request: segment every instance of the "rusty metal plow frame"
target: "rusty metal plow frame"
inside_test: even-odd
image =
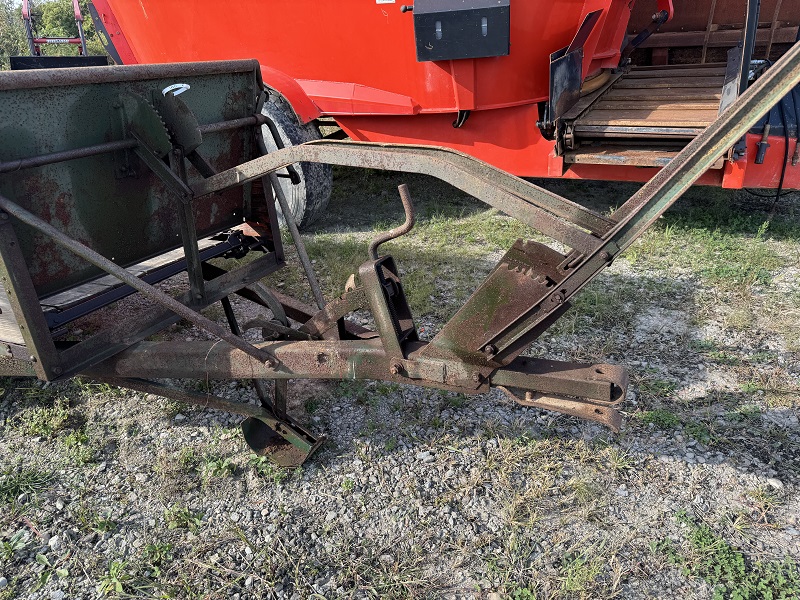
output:
[[[141,378],[273,379],[277,382],[298,378],[341,379],[377,379],[475,393],[499,386],[521,403],[591,419],[618,431],[622,418],[616,406],[624,399],[628,379],[624,368],[612,365],[583,365],[522,357],[524,349],[566,311],[572,298],[634,241],[773,106],[800,81],[800,45],[795,46],[666,167],[636,193],[610,219],[458,152],[438,148],[323,141],[282,149],[205,179],[193,187],[194,200],[264,177],[285,166],[304,161],[423,173],[438,177],[530,225],[572,250],[564,255],[538,242],[517,242],[451,320],[430,342],[419,341],[392,257],[372,257],[359,269],[359,283],[320,310],[306,308],[288,299],[281,300],[290,316],[303,324],[293,339],[250,344],[203,320],[198,313],[126,273],[6,198],[0,197],[0,208],[124,281],[172,311],[227,342],[139,342],[82,372],[129,387],[243,414],[265,424],[299,452],[284,459],[282,464],[300,464],[320,443],[308,433],[282,418],[279,412],[233,403],[205,395],[169,389]],[[375,317],[377,332],[366,332],[343,319],[357,308],[368,308]]]

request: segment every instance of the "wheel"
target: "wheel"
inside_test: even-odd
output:
[[[278,171],[280,183],[298,227],[302,228],[312,223],[326,208],[330,199],[332,187],[332,170],[330,165],[326,164],[304,162],[293,165],[300,179],[299,183],[294,184],[287,176],[288,172],[285,168]],[[268,99],[264,104],[262,112],[274,122],[284,146],[295,145],[322,138],[318,129],[313,123],[302,124],[297,118],[286,98],[271,90]],[[267,125],[263,125],[262,132],[267,149],[270,153],[278,148],[272,133]],[[283,216],[278,206],[279,217],[283,223]]]

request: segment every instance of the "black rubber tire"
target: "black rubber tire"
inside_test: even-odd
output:
[[[324,211],[329,202],[332,189],[332,170],[330,165],[317,163],[298,163],[294,166],[300,178],[299,184],[293,184],[289,178],[282,177],[279,180],[299,229],[308,226]],[[321,139],[320,132],[313,122],[305,124],[300,122],[287,100],[276,92],[269,90],[269,98],[264,104],[262,112],[274,122],[285,147],[315,140]],[[266,147],[269,152],[276,150],[277,146],[269,128],[264,124],[262,131]],[[283,169],[277,172],[285,176],[288,172]],[[283,222],[283,217],[278,206],[279,217]]]

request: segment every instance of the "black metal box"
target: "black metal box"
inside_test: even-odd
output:
[[[413,11],[417,58],[417,62],[444,60],[504,56],[509,54],[510,40],[510,0],[416,0]]]

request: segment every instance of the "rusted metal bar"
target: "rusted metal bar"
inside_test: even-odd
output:
[[[247,117],[203,125],[199,125],[199,130],[203,135],[207,134],[220,132],[235,129],[253,126],[264,125],[267,119],[264,115],[258,114],[250,117]]]
[[[176,207],[186,262],[186,269],[192,295],[192,303],[203,303],[205,299],[205,283],[202,271],[202,262],[199,251],[197,230],[195,220],[194,209],[190,201],[178,201]],[[174,147],[169,156],[170,168],[184,184],[188,183],[184,154],[180,148]]]
[[[574,363],[517,357],[511,364],[495,372],[491,378],[491,385],[530,390],[545,390],[549,393],[586,398],[591,398],[596,402],[608,404],[617,404],[624,399],[628,384],[628,375],[624,367],[618,365]]]
[[[223,172],[193,186],[194,194],[199,197],[240,185],[293,163],[306,161],[425,174],[437,177],[570,247],[587,254],[597,247],[598,238],[584,231],[580,227],[599,233],[610,230],[615,222],[534,185],[492,168],[476,159],[450,149],[355,142],[339,142],[322,140],[278,150]],[[519,189],[519,194],[508,190],[512,185]],[[527,193],[523,198],[522,189]]]
[[[202,62],[89,67],[82,67],[78,69],[40,69],[5,72],[0,80],[0,90],[13,90],[93,84],[132,82],[155,79],[165,79],[253,72],[258,73],[260,85],[260,66],[257,60],[228,60]],[[257,94],[260,90],[253,90],[253,99]]]
[[[63,350],[60,354],[65,366],[65,372],[72,373],[82,372],[94,364],[103,360],[160,331],[181,318],[171,311],[158,307],[153,307],[142,314],[137,314],[135,321],[115,323],[77,344]],[[269,254],[229,272],[225,272],[206,284],[206,300],[209,305],[256,282],[281,267],[274,254]],[[187,291],[176,298],[180,303],[187,304],[192,302],[191,292]],[[202,306],[194,306],[199,310]]]
[[[62,162],[95,156],[106,153],[124,150],[132,150],[138,147],[140,143],[137,139],[126,139],[58,152],[41,155],[23,159],[0,162],[0,173],[16,172],[23,169],[34,168]],[[262,114],[253,116],[203,125],[199,128],[202,134],[214,133],[251,126],[262,125],[265,119]]]
[[[709,10],[709,15],[703,43],[701,58],[701,64],[705,64],[710,36],[711,32],[713,26],[716,9],[717,0],[712,0],[711,6]]]
[[[402,236],[410,232],[414,226],[415,220],[414,209],[408,188],[406,184],[401,184],[398,188],[405,215],[405,222],[400,226],[378,236],[369,244],[368,253],[372,260],[378,260],[378,249],[380,245],[386,242]]]
[[[765,59],[769,60],[777,29],[778,29],[780,12],[782,5],[782,0],[777,0],[771,26],[770,31],[769,39],[766,48],[765,55]]]
[[[93,377],[136,377],[149,379],[202,377],[217,380],[244,379],[375,379],[437,388],[452,389],[471,394],[479,393],[475,386],[462,387],[443,385],[441,381],[413,374],[413,361],[404,361],[411,367],[404,373],[393,373],[390,367],[394,358],[387,355],[380,339],[343,341],[335,340],[267,342],[256,344],[259,348],[278,357],[279,366],[273,367],[256,360],[239,350],[210,342],[142,342],[87,370],[86,374]],[[501,386],[546,394],[582,397],[604,406],[614,406],[624,399],[628,375],[622,367],[611,365],[587,365],[530,358],[519,358],[506,368],[497,370],[488,383],[495,387]],[[445,364],[454,369],[464,367],[455,360]]]
[[[273,171],[269,176],[264,178],[264,185],[271,184],[272,188],[280,206],[303,269],[318,308],[322,309],[325,305],[325,301],[310,259],[298,228],[282,187],[279,182],[276,175]]]
[[[282,187],[275,172],[272,171],[262,178],[262,184],[266,194],[270,188],[277,199],[297,252],[311,290],[318,308],[322,309],[325,305],[325,301],[303,241]],[[268,154],[267,148],[262,131],[259,130],[256,135],[257,142],[263,154]],[[275,128],[274,124],[268,117],[264,116],[265,122]],[[281,143],[279,135],[276,139],[276,143]],[[259,106],[264,101],[262,97]]]
[[[152,300],[164,306],[176,314],[251,356],[264,362],[272,364],[274,359],[268,354],[232,334],[215,322],[182,304],[173,298],[125,270],[85,245],[67,236],[48,223],[4,197],[0,195],[0,208],[51,239],[63,247],[109,274],[111,274]]]
[[[367,378],[385,379],[390,377],[387,359],[380,340],[354,340],[347,341],[322,340],[318,341],[284,341],[256,343],[257,348],[277,358],[279,366],[271,366],[242,351],[211,342],[142,342],[88,370],[92,376],[137,377],[150,379],[173,378],[246,379],[343,379]]]
[[[44,166],[61,162],[94,156],[110,152],[133,149],[140,145],[137,139],[128,139],[100,144],[76,149],[58,152],[22,159],[0,162],[0,173],[14,172],[19,170]]]
[[[64,371],[61,359],[55,347],[46,321],[39,304],[38,297],[29,273],[22,249],[8,214],[0,212],[0,283],[3,287],[15,316],[29,355],[24,357],[31,362],[37,376],[42,379],[50,379],[60,376]]]

